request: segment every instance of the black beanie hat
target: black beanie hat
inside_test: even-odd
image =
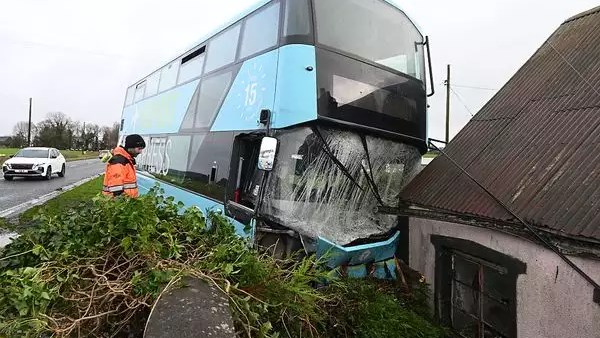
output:
[[[132,135],[128,135],[125,139],[125,147],[126,149],[139,147],[143,148],[147,147],[144,140],[140,135],[136,134],[130,134]]]

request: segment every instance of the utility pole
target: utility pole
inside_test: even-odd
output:
[[[450,77],[450,64],[448,64],[447,67],[447,78],[445,82],[446,86],[446,122],[445,137],[446,145],[449,141],[449,137],[450,138],[449,134],[450,116],[450,93],[451,89],[450,84],[451,86]]]
[[[87,142],[85,134],[85,121],[83,122],[82,137],[82,154],[86,153],[85,152],[84,149],[84,145],[85,143],[85,148],[87,148]]]
[[[31,146],[31,124],[32,106],[32,98],[29,98],[29,111],[28,128],[28,141],[27,146]]]

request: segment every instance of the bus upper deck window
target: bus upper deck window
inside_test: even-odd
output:
[[[203,67],[205,58],[205,54],[204,54],[206,47],[202,45],[202,47],[182,58],[177,83],[180,84],[192,79],[200,76],[202,72]]]
[[[126,106],[129,105],[133,104],[134,100],[134,96],[135,88],[136,87],[132,86],[127,89],[125,104]]]
[[[144,81],[136,85],[135,89],[134,100],[136,103],[140,101],[144,98],[144,93],[146,85],[146,81],[144,79]]]
[[[237,24],[214,38],[209,42],[207,50],[208,54],[206,58],[205,73],[217,69],[234,62],[235,60],[240,30],[240,25]]]
[[[146,87],[144,97],[146,98],[157,94],[158,92],[159,83],[160,77],[160,72],[158,71],[150,75],[146,80]]]
[[[241,48],[240,54],[240,58],[244,58],[274,46],[277,44],[279,28],[279,13],[280,3],[274,3],[247,18],[245,23]]]
[[[176,85],[176,82],[178,70],[178,61],[175,61],[166,66],[162,68],[160,78],[159,87],[159,91],[164,91],[173,87]]]
[[[422,45],[424,38],[413,23],[402,11],[386,1],[380,0],[315,0],[316,26],[316,35],[319,43],[340,52],[371,61],[394,70],[420,79],[424,79],[424,57]]]
[[[287,0],[285,7],[285,14],[284,27],[283,31],[285,36],[303,35],[307,35],[311,34],[310,27],[312,19],[309,4],[309,0]]]

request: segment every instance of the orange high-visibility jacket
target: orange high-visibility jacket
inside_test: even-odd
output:
[[[111,196],[117,196],[123,194],[123,193],[131,197],[137,197],[138,193],[137,180],[135,166],[135,160],[123,147],[119,146],[112,151],[113,156],[108,161],[106,167],[103,186],[103,194]]]

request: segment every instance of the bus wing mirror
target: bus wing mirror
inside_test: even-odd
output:
[[[272,137],[264,137],[261,142],[258,163],[258,169],[266,171],[271,171],[273,168],[276,153],[277,149],[278,143],[277,139]]]
[[[415,42],[415,52],[417,49],[417,45],[420,45],[427,48],[427,58],[428,66],[427,70],[429,71],[429,84],[431,88],[431,93],[426,94],[428,98],[434,95],[435,91],[433,80],[433,75],[431,59],[430,50],[430,44],[429,37],[425,35],[425,40],[422,42]]]
[[[429,97],[433,96],[435,92],[433,74],[431,58],[430,49],[430,42],[428,36],[426,36],[425,40],[425,44],[427,48],[427,53],[428,67],[430,80],[431,92],[426,95]]]

